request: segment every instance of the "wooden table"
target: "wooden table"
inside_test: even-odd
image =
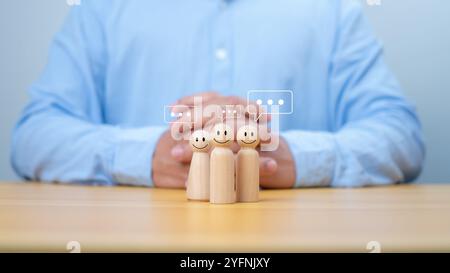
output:
[[[170,190],[127,187],[106,187],[51,185],[36,183],[19,183],[14,184],[0,183],[0,251],[48,251],[67,252],[67,244],[80,244],[82,252],[97,251],[143,251],[160,252],[201,251],[214,252],[227,251],[250,252],[345,251],[368,252],[367,244],[381,247],[381,252],[404,251],[450,251],[450,185],[412,185],[349,189],[307,189],[262,191],[260,203],[240,203],[229,205],[213,205],[203,202],[187,202],[184,190]]]

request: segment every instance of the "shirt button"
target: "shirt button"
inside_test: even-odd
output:
[[[227,59],[227,57],[228,53],[226,49],[221,48],[216,50],[215,55],[217,59],[222,61],[226,59]]]

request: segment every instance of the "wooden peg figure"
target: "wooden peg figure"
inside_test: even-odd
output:
[[[259,155],[255,148],[257,147],[260,141],[258,133],[257,127],[250,125],[246,125],[239,128],[237,135],[237,141],[241,148],[237,156],[237,202],[255,202],[259,201]]]
[[[234,155],[230,148],[233,138],[233,132],[231,128],[225,124],[222,123],[216,124],[211,132],[211,140],[214,147],[210,159],[210,203],[221,204],[232,203],[236,202],[236,191],[235,170]]]
[[[190,200],[195,200],[208,201],[210,193],[210,161],[208,152],[210,148],[210,141],[209,132],[202,130],[198,130],[193,132],[190,139],[190,144],[193,151],[193,154],[189,171],[187,187],[187,198]]]

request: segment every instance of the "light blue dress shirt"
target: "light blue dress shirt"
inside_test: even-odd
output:
[[[151,186],[151,159],[158,139],[167,126],[163,118],[163,106],[171,104],[179,98],[199,91],[216,90],[223,94],[245,96],[248,90],[263,89],[288,89],[294,92],[294,114],[281,116],[282,135],[287,141],[294,157],[296,168],[296,186],[331,186],[340,187],[387,184],[410,181],[417,177],[422,167],[425,153],[420,124],[414,108],[403,96],[397,82],[383,60],[382,47],[373,34],[358,2],[341,0],[134,0],[83,0],[80,6],[73,7],[65,23],[51,45],[48,63],[41,76],[30,88],[31,101],[26,107],[13,133],[12,165],[23,178],[74,183],[126,184]]]

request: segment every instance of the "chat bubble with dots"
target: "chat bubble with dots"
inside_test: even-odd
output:
[[[293,113],[293,92],[290,90],[250,90],[247,94],[247,103],[250,104],[255,103],[261,107],[264,111],[257,117],[257,119],[264,114],[282,114],[287,115]]]
[[[177,105],[173,106],[164,106],[164,121],[167,123],[192,123],[193,121],[193,117],[195,108],[191,106],[181,105]]]
[[[187,124],[192,123],[200,118],[205,115],[210,116],[213,112],[215,116],[220,117],[220,119],[238,118],[242,117],[245,111],[245,106],[241,105],[208,105],[204,106],[201,104],[194,105],[196,106],[178,105],[164,106],[164,119],[165,123],[182,123]]]

